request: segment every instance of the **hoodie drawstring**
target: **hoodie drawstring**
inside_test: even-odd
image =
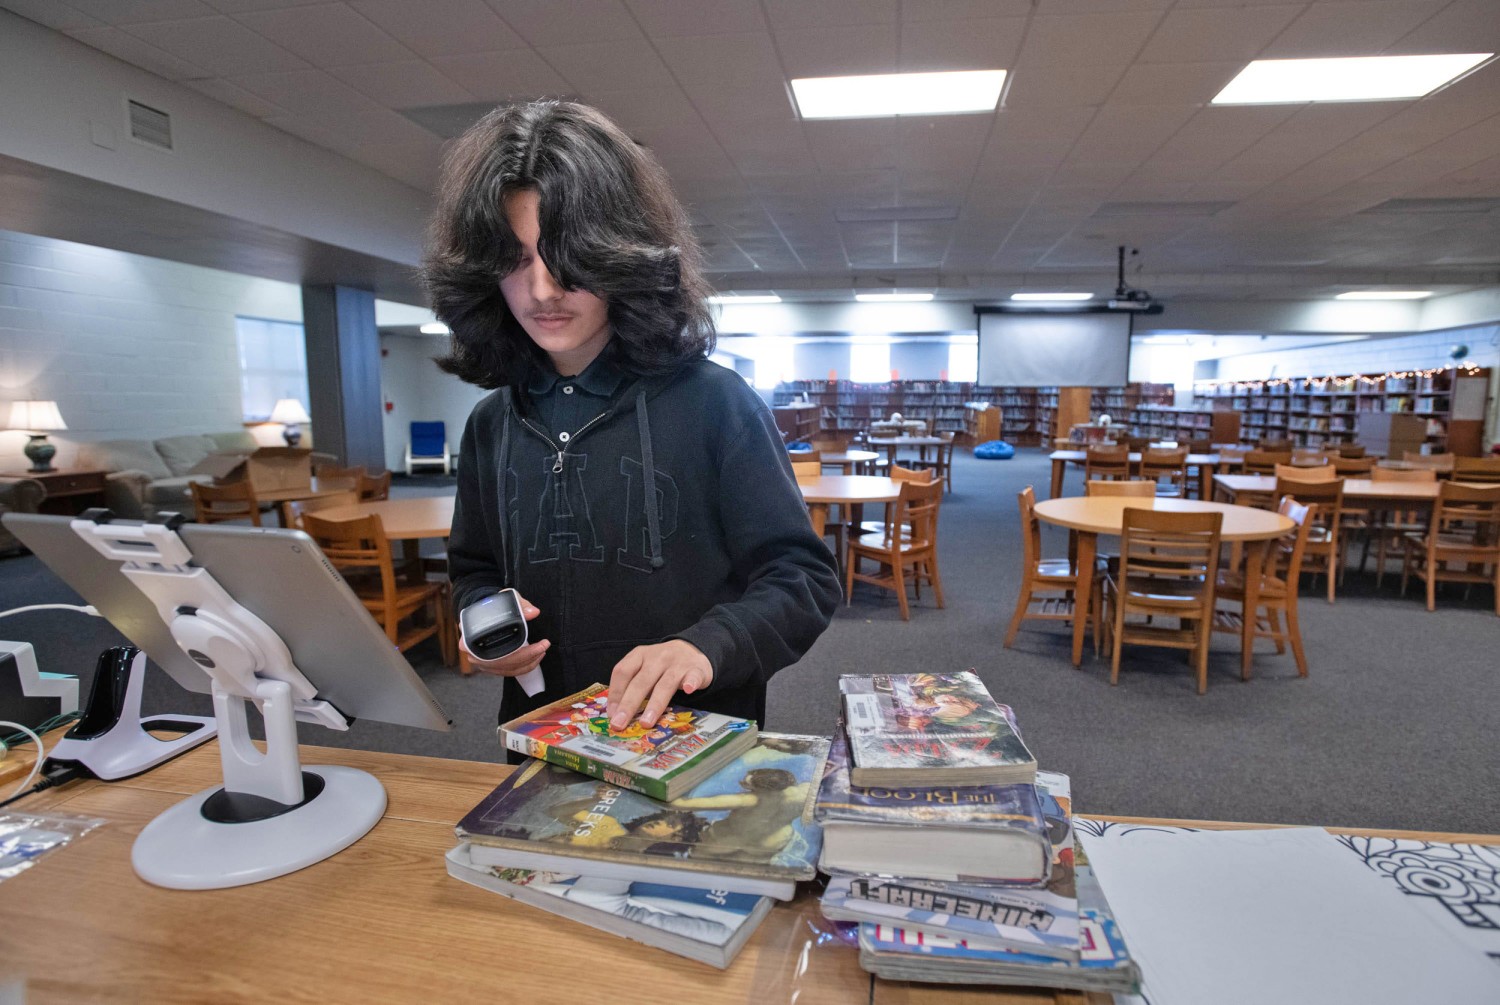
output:
[[[501,539],[503,552],[501,569],[507,569],[510,584],[514,587],[519,581],[519,547],[511,548],[509,540],[512,531],[511,522],[512,515],[506,490],[511,440],[512,390],[506,389],[506,407],[503,412],[503,417],[498,469],[496,475],[498,486],[498,500],[502,523]]]
[[[650,553],[650,562],[653,569],[664,566],[661,545],[659,504],[656,491],[654,462],[647,408],[647,395],[643,392],[636,398],[636,413],[644,474],[645,507]]]

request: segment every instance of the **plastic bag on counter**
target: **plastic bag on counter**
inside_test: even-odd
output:
[[[18,812],[0,812],[0,881],[10,878],[28,869],[38,860],[79,838],[105,823],[104,819],[60,813],[36,814]]]

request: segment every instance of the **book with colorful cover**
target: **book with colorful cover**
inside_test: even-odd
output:
[[[969,671],[957,673],[922,673],[899,675],[844,675],[839,679],[852,762],[851,780],[854,785],[998,785],[1034,782],[1037,763],[1001,705],[994,701],[976,673]]]
[[[609,724],[608,685],[594,684],[581,691],[512,720],[498,727],[502,742],[509,750],[553,762],[569,769],[664,801],[676,798],[740,752],[754,745],[757,728],[754,721],[670,705],[649,728],[636,719],[618,731]]]
[[[446,854],[446,869],[455,879],[605,931],[725,969],[771,908],[770,898],[713,890],[659,884],[480,865],[472,860],[469,844],[461,844]]]
[[[1048,876],[1051,848],[1036,786],[1029,784],[969,786],[859,786],[851,785],[848,742],[842,729],[834,736],[815,811],[825,833],[823,864],[831,870],[880,873],[958,882],[1038,884]],[[931,855],[932,847],[941,847],[942,856]]]
[[[678,800],[665,802],[577,774],[547,762],[531,761],[517,768],[457,825],[456,834],[472,844],[471,854],[479,864],[705,887],[791,899],[797,881],[813,878],[823,835],[813,816],[813,805],[829,741],[823,737],[760,733],[753,747],[737,756]]]

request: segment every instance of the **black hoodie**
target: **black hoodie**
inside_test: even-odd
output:
[[[504,587],[514,587],[542,612],[528,627],[530,639],[553,642],[542,662],[546,688],[529,698],[513,679],[505,683],[501,721],[608,678],[615,664],[634,647],[680,637],[704,652],[715,671],[710,687],[691,696],[690,706],[764,721],[766,683],[772,674],[801,658],[827,626],[841,593],[833,556],[813,532],[771,412],[737,373],[699,359],[664,377],[635,379],[604,414],[578,430],[565,445],[543,425],[523,392],[503,387],[479,402],[469,418],[461,443],[455,515],[448,551],[456,611]]]

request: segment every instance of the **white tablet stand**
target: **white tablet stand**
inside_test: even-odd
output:
[[[132,864],[142,879],[159,886],[182,889],[213,889],[243,885],[287,874],[327,858],[358,840],[379,821],[387,804],[384,789],[370,773],[342,766],[301,766],[298,754],[296,720],[347,730],[349,721],[328,702],[316,699],[316,690],[294,664],[284,641],[262,620],[236,602],[205,569],[192,566],[192,554],[175,529],[181,520],[137,525],[75,519],[71,528],[104,557],[124,563],[121,570],[152,602],[177,643],[211,677],[224,780],[223,786],[199,792],[161,814],[146,826],[133,845]],[[250,740],[247,704],[255,704],[265,725],[266,751],[263,755]]]

